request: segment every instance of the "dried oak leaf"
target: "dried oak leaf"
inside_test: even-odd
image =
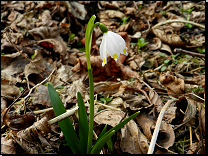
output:
[[[16,154],[16,149],[14,145],[14,141],[11,139],[6,139],[6,138],[1,136],[1,154]]]
[[[157,140],[157,144],[165,148],[168,148],[174,144],[175,139],[175,135],[171,125],[166,123],[165,121],[162,121],[159,132]],[[137,123],[141,126],[143,131],[145,135],[148,139],[150,141],[152,137],[156,122],[152,119],[150,118],[152,117],[144,113],[140,113],[139,115],[135,117]]]
[[[172,96],[177,96],[173,94],[175,94],[179,95],[183,93],[184,93],[185,90],[184,89],[185,87],[184,80],[180,78],[178,78],[175,76],[174,75],[171,71],[167,71],[166,73],[162,72],[159,77],[161,84],[163,84],[166,88],[167,86],[167,93]]]

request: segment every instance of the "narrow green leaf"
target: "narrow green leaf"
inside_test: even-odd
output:
[[[80,153],[79,144],[79,140],[74,129],[72,124],[69,118],[67,118],[59,122],[59,125],[67,141],[67,143],[70,147],[74,154],[78,154]],[[48,83],[47,86],[49,97],[54,110],[56,116],[58,116],[66,112],[66,109],[65,109],[61,100],[58,94],[52,85]]]
[[[79,126],[79,132],[80,144],[81,154],[86,154],[87,152],[88,135],[88,124],[87,115],[83,99],[80,93],[81,92],[77,92],[78,103],[79,109],[78,108],[79,122],[78,120]]]
[[[107,145],[110,152],[113,152],[113,142],[111,138],[107,141]]]
[[[113,130],[111,132],[106,135],[104,136],[106,137],[103,137],[95,144],[90,153],[91,154],[99,154],[101,150],[105,144],[111,137],[111,136],[117,131]]]
[[[94,144],[95,145],[98,141],[105,133],[107,128],[107,123],[98,137]]]

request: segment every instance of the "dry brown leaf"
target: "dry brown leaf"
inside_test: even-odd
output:
[[[199,111],[199,116],[198,117],[200,124],[199,126],[200,130],[203,130],[205,136],[205,105],[201,105],[203,104],[197,102],[197,107]]]
[[[34,113],[30,112],[24,115],[17,114],[16,112],[12,111],[8,111],[4,116],[4,124],[9,127],[10,127],[10,129],[17,131],[24,129],[30,126],[34,123],[35,119]],[[3,115],[4,113],[7,109],[3,111]]]
[[[162,42],[160,49],[161,50],[166,51],[170,53],[170,55],[173,55],[171,48],[167,45],[163,43]]]
[[[148,141],[143,135],[137,125],[134,121],[135,120],[130,120],[125,126],[121,128],[121,136],[120,147],[122,151],[123,152],[127,152],[131,154],[147,154],[148,148],[149,148]]]
[[[174,132],[171,125],[166,123],[165,121],[162,121],[159,132],[157,140],[157,144],[165,148],[168,148],[174,144],[175,138]],[[150,116],[145,114],[146,113],[140,113],[139,115],[135,117],[136,121],[142,128],[145,135],[149,140],[150,141],[152,137],[153,132],[155,127],[156,122],[152,119],[151,118]]]
[[[8,99],[12,99],[12,100],[17,97],[21,94],[21,92],[18,87],[14,85],[9,83],[7,80],[7,82],[3,82],[1,79],[1,96],[6,98]]]
[[[20,131],[17,133],[12,134],[12,136],[19,145],[29,154],[36,154],[40,153],[37,151],[39,151],[37,147],[37,140],[38,140],[42,141],[42,136],[47,135],[49,131],[50,133],[51,127],[46,118],[47,117],[45,117],[40,120],[36,122],[31,126],[25,129]],[[43,141],[42,143],[42,145],[44,145]]]
[[[35,97],[33,101],[34,106],[36,104],[40,104],[44,106],[52,107],[49,97],[47,87],[42,85],[40,85],[36,90],[36,92],[31,94],[31,96]]]
[[[134,56],[130,57],[126,60],[126,64],[130,66],[132,69],[136,70],[142,67],[142,66],[145,62],[144,58],[139,55],[132,55]]]
[[[11,139],[7,139],[1,136],[1,154],[16,154],[16,149],[14,145],[14,141]]]
[[[153,38],[149,44],[147,44],[148,49],[151,50],[155,50],[160,49],[162,44],[161,40],[157,37],[156,37],[154,38]]]
[[[28,78],[29,75],[34,74],[39,74],[43,71],[41,69],[37,68],[34,64],[30,63],[26,65],[25,68],[24,73],[27,78]],[[35,50],[35,56],[33,58],[33,63],[35,63],[37,65],[41,68],[45,70],[46,68],[46,64],[45,66],[44,60],[39,49]]]
[[[114,127],[118,124],[119,124],[121,120],[125,115],[126,114],[122,111],[116,110],[104,109],[106,110],[103,110],[99,112],[96,114],[95,115],[94,120],[97,124],[101,125],[99,124],[106,124],[111,126]]]
[[[171,46],[176,47],[183,47],[185,46],[184,43],[177,34],[175,34],[171,28],[167,29],[164,29],[164,27],[162,28],[156,28],[152,30],[155,35],[159,38],[161,39],[161,41]]]
[[[127,7],[124,11],[125,14],[128,15],[134,15],[136,11],[136,9],[132,7]]]
[[[89,100],[89,95],[87,91],[86,86],[84,85],[82,80],[81,79],[74,81],[70,86],[66,86],[61,90],[61,94],[60,96],[64,104],[65,102],[68,103],[76,103],[77,99],[77,92],[79,91],[81,94],[84,100],[85,101]]]
[[[36,10],[40,10],[44,8],[50,8],[56,4],[56,2],[54,1],[38,1],[37,3],[39,4],[33,9]]]
[[[176,116],[174,120],[173,119],[172,124],[178,125],[184,122],[188,121],[194,117],[195,117],[196,113],[196,107],[193,101],[194,100],[189,99],[184,96],[183,96],[179,97],[179,99],[181,101],[177,101],[175,105],[177,107],[176,112]]]
[[[161,111],[164,105],[162,102],[161,98],[159,96],[155,91],[151,89],[149,92],[149,96],[150,100],[155,107],[158,113]],[[175,108],[173,102],[167,109],[164,115],[163,119],[168,123],[170,123],[175,117],[176,106]]]
[[[175,77],[171,71],[167,71],[166,73],[162,72],[159,77],[161,84],[163,84],[166,88],[167,86],[167,90],[168,94],[170,94],[172,96],[176,96],[176,94],[179,95],[183,93],[184,93],[185,90],[184,89],[185,87],[184,80],[176,77],[176,75]]]
[[[68,54],[66,50],[67,48],[65,44],[63,43],[64,42],[57,39],[43,39],[45,40],[41,40],[37,42],[37,44],[47,49],[49,49],[54,52],[57,53],[61,54],[60,55],[60,57],[63,63],[65,63],[65,57],[67,56],[68,59]]]

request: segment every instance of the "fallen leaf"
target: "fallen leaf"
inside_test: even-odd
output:
[[[16,150],[14,145],[14,141],[11,139],[6,139],[6,138],[1,136],[1,154],[16,154]]]
[[[184,86],[184,80],[176,77],[176,75],[175,77],[171,71],[167,71],[166,73],[162,72],[159,77],[161,84],[163,84],[166,88],[167,86],[167,90],[168,94],[170,94],[172,96],[180,95],[180,94],[184,93],[185,89],[184,91],[185,84]]]
[[[175,135],[171,125],[166,123],[165,121],[162,121],[159,132],[157,140],[157,144],[165,148],[167,148],[171,147],[174,143],[175,139]],[[151,120],[151,116],[144,114],[146,113],[141,113],[136,117],[135,118],[137,123],[141,126],[143,131],[145,135],[148,139],[150,141],[152,137],[156,122],[152,119]]]
[[[122,152],[126,152],[132,154],[147,154],[148,148],[149,148],[148,141],[143,135],[140,130],[136,123],[135,124],[134,120],[130,120],[125,126],[121,128],[121,136],[120,147],[122,151]]]

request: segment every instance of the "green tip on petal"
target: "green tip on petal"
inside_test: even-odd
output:
[[[101,22],[99,25],[100,30],[104,33],[107,33],[108,31],[107,27],[103,24]]]

